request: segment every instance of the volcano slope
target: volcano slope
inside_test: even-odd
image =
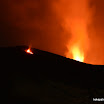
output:
[[[104,82],[103,84],[104,78],[104,66],[102,65],[92,65],[79,62],[66,58],[62,56],[58,55],[48,52],[33,48],[31,49],[34,54],[29,54],[24,51],[29,48],[27,47],[29,46],[19,46],[15,47],[2,47],[0,48],[1,68],[1,77],[2,79],[1,84],[3,91],[3,96],[8,103],[6,104],[54,104],[58,103],[63,104],[82,104],[80,103],[86,104],[86,102],[90,104],[93,100],[93,98],[103,98],[104,96]]]

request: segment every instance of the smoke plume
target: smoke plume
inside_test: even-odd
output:
[[[73,58],[72,55],[73,53],[74,55],[75,51],[80,51],[81,55],[85,55],[83,56],[85,57],[89,48],[90,40],[89,42],[88,33],[88,27],[90,24],[92,19],[91,12],[90,8],[89,7],[90,1],[88,0],[59,0],[55,5],[56,8],[55,8],[57,11],[57,15],[62,18],[60,19],[62,20],[61,24],[65,32],[66,30],[68,36],[69,35],[71,37],[66,45],[68,50],[66,54],[66,57]]]
[[[103,17],[104,19],[103,12],[104,8],[103,3],[104,5],[104,0],[0,0],[0,46],[7,46],[26,45],[30,45],[34,48],[36,48],[47,51],[67,57],[72,58],[73,58],[73,54],[76,50],[81,52],[80,53],[85,56],[84,57],[84,62],[94,64],[104,64],[104,56],[103,58],[104,47],[103,38],[104,40],[103,31],[103,23],[104,25]],[[94,10],[92,9],[93,4],[95,6]],[[75,50],[74,52],[71,50]],[[92,12],[95,11],[96,9],[96,12]]]

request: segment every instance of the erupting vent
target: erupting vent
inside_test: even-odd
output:
[[[28,52],[26,53],[32,54],[33,54],[33,53],[30,48],[24,51]]]

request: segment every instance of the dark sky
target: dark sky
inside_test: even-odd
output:
[[[53,10],[52,2],[49,0],[2,0],[0,4],[1,9],[0,10],[1,17],[0,18],[0,46],[7,46],[24,45],[22,44],[30,45],[31,43],[32,47],[41,49],[49,51],[52,51],[53,49],[53,52],[58,53],[62,55],[66,49],[64,43],[65,42],[64,37],[61,32],[62,30],[62,29],[59,22],[57,21],[59,21],[56,16]]]
[[[65,52],[67,51],[66,43],[70,40],[71,35],[67,35],[70,33],[65,32],[61,25],[60,26],[61,18],[58,17],[57,14],[54,9],[54,2],[58,1],[60,0],[0,0],[0,46],[7,46],[26,45],[32,45],[32,47],[40,49],[54,53],[64,56],[65,56]],[[104,25],[104,0],[91,0],[91,6],[93,6],[93,11],[94,11],[93,15],[92,22],[91,26],[89,26],[89,37],[91,42],[90,47],[90,49],[87,56],[86,62],[88,62],[96,64],[104,64],[104,54],[103,56],[104,50],[104,29],[103,31]]]

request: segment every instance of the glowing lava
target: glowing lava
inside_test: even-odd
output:
[[[79,47],[72,47],[72,48],[71,52],[72,50],[73,59],[77,61],[84,62],[84,53],[80,51]]]
[[[33,54],[33,53],[30,48],[26,50],[27,53],[32,54]]]

